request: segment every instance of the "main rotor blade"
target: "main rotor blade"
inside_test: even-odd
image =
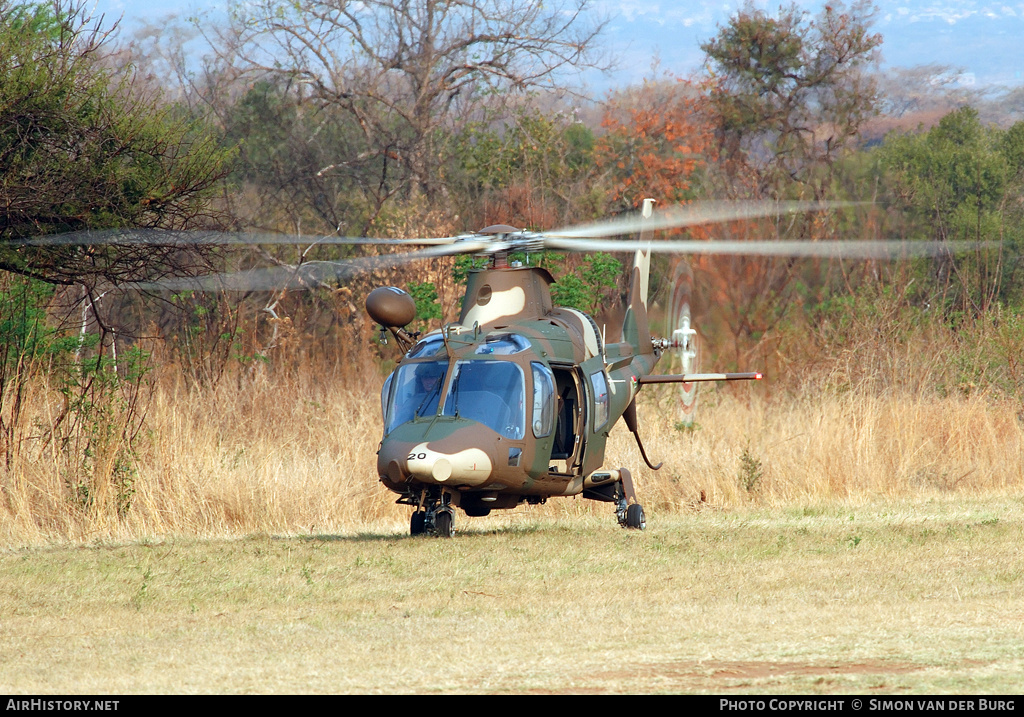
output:
[[[279,234],[266,232],[237,232],[168,230],[164,229],[109,229],[105,230],[85,230],[53,235],[9,240],[6,244],[16,246],[77,246],[132,245],[176,246],[187,247],[233,245],[365,245],[425,246],[450,244],[458,241],[461,237],[418,238],[412,239],[383,239],[364,237],[323,236]]]
[[[545,240],[545,247],[556,250],[582,252],[630,252],[640,249],[661,253],[671,253],[697,255],[723,255],[876,259],[934,256],[966,251],[997,248],[998,242],[947,242],[925,241],[863,240],[802,241],[792,240],[768,241],[763,240],[739,241],[666,240],[647,242],[599,239],[569,239],[551,238]]]
[[[148,282],[140,282],[128,284],[122,287],[153,291],[269,291],[287,289],[314,289],[329,281],[343,281],[358,273],[396,266],[418,260],[481,251],[492,243],[464,241],[454,246],[433,247],[413,252],[364,257],[341,261],[311,261],[295,266],[282,266],[192,277],[177,277]]]
[[[208,230],[123,229],[83,230],[60,234],[8,240],[6,244],[14,246],[90,246],[109,245],[208,246],[233,245],[356,245],[432,246],[445,245],[472,239],[475,235],[471,233],[458,236],[397,239],[364,237],[295,235],[266,232],[225,232]],[[550,232],[541,232],[546,236],[566,238],[597,238],[633,234],[642,228],[663,229],[756,218],[799,212],[821,211],[850,205],[845,203],[755,201],[751,202],[710,201],[672,207],[655,212],[651,218],[643,219],[637,212],[613,220],[580,226],[566,227]]]
[[[656,230],[670,228],[680,228],[704,224],[743,220],[803,212],[823,211],[852,205],[851,203],[750,201],[752,202],[706,202],[677,206],[655,211],[650,218],[644,218],[637,212],[609,221],[542,232],[545,237],[572,238],[598,238],[632,234],[644,229]]]

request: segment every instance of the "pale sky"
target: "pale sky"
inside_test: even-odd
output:
[[[1019,43],[1024,34],[1024,0],[905,0],[901,2],[876,2],[879,9],[872,30],[884,34],[883,57],[888,65],[907,66],[932,63],[952,65],[976,76],[979,83],[1024,84],[1024,54]],[[688,0],[680,2],[651,0],[595,0],[596,11],[612,18],[604,39],[608,48],[620,58],[619,70],[609,83],[620,85],[635,83],[651,75],[652,59],[658,57],[661,70],[684,76],[698,69],[703,56],[698,45],[712,36],[742,4],[742,0]],[[90,0],[97,12],[114,17],[124,14],[123,26],[128,32],[137,22],[158,20],[171,13],[183,15],[225,9],[226,0]],[[795,4],[814,13],[824,4],[823,0],[801,0]],[[758,1],[754,4],[767,10],[790,4],[789,0]]]

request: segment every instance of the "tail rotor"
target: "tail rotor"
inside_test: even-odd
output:
[[[697,332],[693,323],[691,310],[693,291],[693,273],[689,264],[683,261],[676,266],[673,277],[671,306],[666,334],[670,337],[670,350],[674,369],[683,374],[699,373],[699,349]],[[678,419],[682,425],[689,427],[694,424],[697,401],[698,382],[683,382],[679,384],[678,397],[676,402]]]

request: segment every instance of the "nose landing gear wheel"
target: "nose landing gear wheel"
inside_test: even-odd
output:
[[[425,519],[426,513],[423,511],[417,511],[412,514],[410,522],[410,534],[414,536],[423,534],[426,530],[425,525]]]
[[[417,508],[410,518],[410,535],[414,536],[426,534],[444,537],[453,537],[455,533],[454,522],[454,510],[451,504],[451,496],[446,493],[440,493],[428,494],[425,490],[417,504]]]
[[[437,512],[434,519],[434,533],[440,537],[453,537],[455,533],[453,513],[449,510],[442,509]]]

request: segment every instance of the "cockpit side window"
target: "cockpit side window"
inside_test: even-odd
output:
[[[382,388],[381,395],[381,399],[382,417],[385,425],[387,425],[389,397],[390,397],[390,391],[394,377],[395,372],[391,372],[386,379]]]
[[[436,355],[444,348],[444,338],[439,334],[434,335],[429,335],[419,342],[407,353],[407,359],[432,357]]]
[[[554,378],[551,370],[541,363],[531,362],[533,385],[533,403],[532,426],[535,437],[542,438],[550,435],[553,428],[555,413],[554,388]]]
[[[393,428],[419,417],[436,415],[448,363],[439,361],[430,361],[403,364],[395,371],[386,418],[385,434],[389,433]]]
[[[603,372],[600,371],[590,374],[590,380],[593,392],[594,414],[593,430],[596,432],[606,424],[608,420],[609,410],[609,401],[607,381]]]

